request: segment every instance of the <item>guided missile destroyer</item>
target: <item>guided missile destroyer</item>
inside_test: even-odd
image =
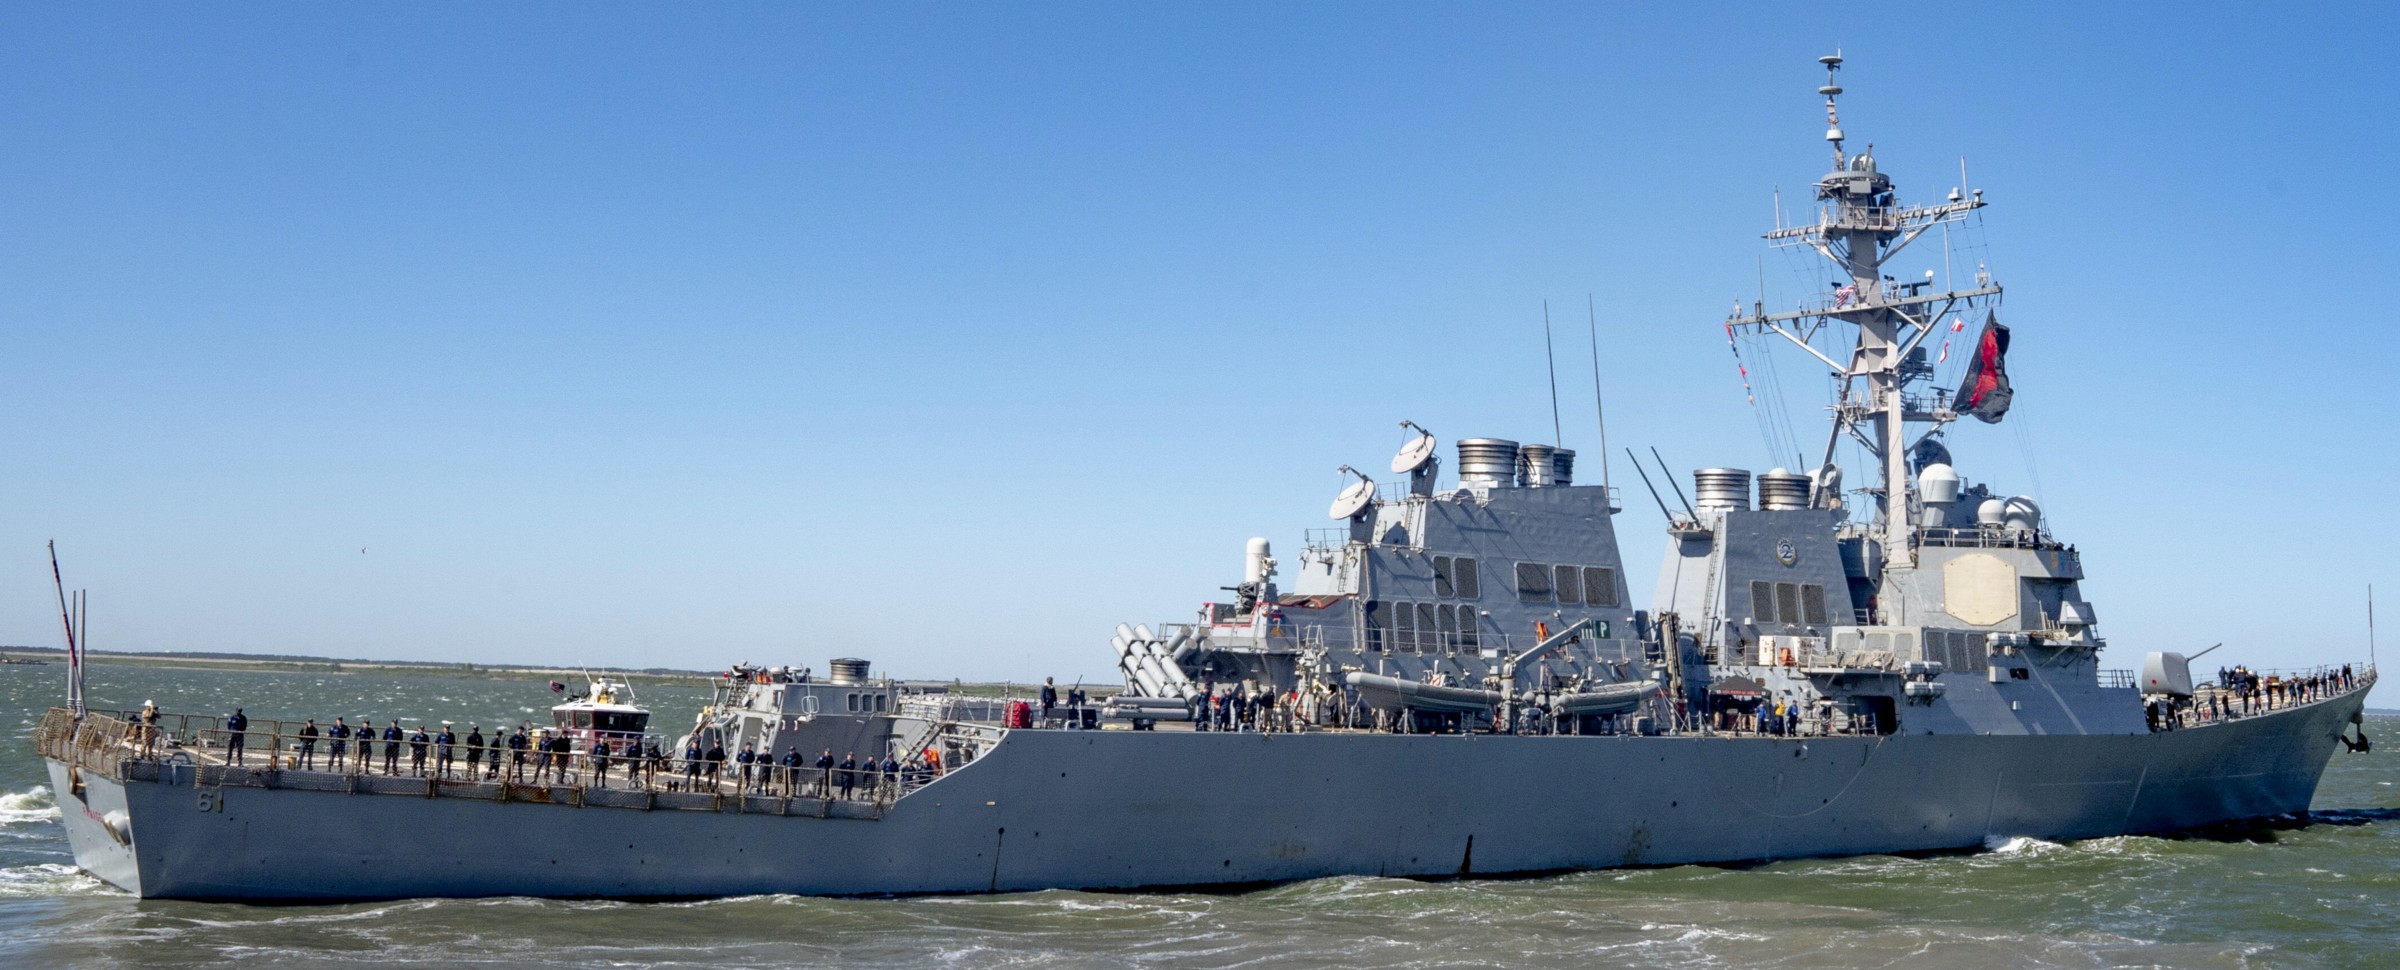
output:
[[[1737,308],[1726,331],[1787,338],[1830,370],[1839,388],[1824,460],[1802,471],[1707,468],[1650,495],[1669,514],[1669,545],[1649,607],[1634,607],[1614,530],[1618,493],[1577,479],[1572,450],[1484,436],[1457,440],[1452,475],[1433,434],[1410,423],[1385,484],[1359,471],[1288,566],[1254,538],[1233,595],[1180,622],[1119,626],[1112,645],[1126,684],[1111,697],[969,698],[874,678],[863,661],[837,660],[827,675],[736,665],[682,738],[646,738],[647,712],[616,700],[558,707],[570,764],[388,772],[296,754],[298,721],[251,721],[238,759],[221,720],[55,708],[38,731],[79,866],[142,897],[296,899],[462,896],[682,897],[755,893],[886,894],[1250,884],[1348,874],[1433,877],[1971,848],[2012,836],[2068,839],[2175,830],[2306,810],[2328,758],[2354,727],[2376,672],[2365,666],[2268,673],[2233,668],[2196,685],[2186,655],[2162,649],[2110,670],[2078,551],[2051,532],[2034,502],[1964,478],[1941,430],[1962,417],[2001,421],[2009,403],[1999,285],[1980,273],[1964,288],[1885,275],[1898,252],[1985,205],[1980,191],[1909,205],[1869,151],[1849,154],[1835,112],[1839,58],[1824,58],[1830,170],[1814,183],[1820,211],[1767,237],[1829,259],[1840,280],[1791,313]],[[1961,386],[1932,387],[1927,338],[1977,328]],[[684,752],[763,750],[773,767],[692,766]],[[1859,488],[1845,488],[1834,445],[1847,440],[1873,458]],[[360,832],[432,832],[439,838],[358,838]],[[867,754],[864,764],[827,764],[834,752]]]

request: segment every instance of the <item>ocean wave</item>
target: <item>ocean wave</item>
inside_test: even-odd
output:
[[[127,895],[71,865],[50,863],[0,868],[0,898],[21,898],[99,895]]]
[[[47,786],[37,785],[27,791],[0,794],[0,825],[14,825],[56,820],[61,818],[61,814]]]
[[[2037,857],[2067,847],[2062,844],[2028,836],[2010,836],[2006,837],[1994,835],[1985,839],[1985,848],[1990,853],[2007,856]]]

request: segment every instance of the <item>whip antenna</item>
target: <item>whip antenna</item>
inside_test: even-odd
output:
[[[1599,425],[1600,456],[1602,461],[1603,483],[1604,490],[1611,486],[1609,471],[1609,454],[1606,447],[1605,414],[1600,378],[1596,323],[1596,302],[1591,294],[1587,292],[1587,312],[1589,323],[1594,381],[1596,417]]]
[[[1678,496],[1680,502],[1694,521],[1698,520],[1697,513],[1683,492],[1674,474],[1669,468],[1653,445],[1651,450],[1655,459],[1662,469],[1662,474],[1670,483],[1671,487]]]
[[[1563,433],[1561,426],[1555,372],[1555,360],[1548,303],[1544,298],[1543,305],[1546,361],[1548,369],[1550,392],[1554,424],[1554,446],[1563,447]]]
[[[83,659],[77,634],[77,624],[68,605],[55,549],[55,541],[51,540],[48,546],[66,640],[68,657],[68,706],[78,720],[86,714],[83,686]]]
[[[1658,505],[1662,513],[1662,517],[1672,522],[1675,518],[1671,510],[1664,504],[1663,499],[1656,490],[1644,467],[1640,463],[1629,447],[1627,450],[1629,459],[1644,482],[1646,487]]]

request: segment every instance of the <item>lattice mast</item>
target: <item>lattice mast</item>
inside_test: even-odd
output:
[[[1996,303],[2002,289],[1979,270],[1972,288],[1930,293],[1936,280],[1897,281],[1882,270],[1900,251],[1932,227],[1959,221],[1985,204],[1978,189],[1969,197],[1954,187],[1944,204],[1901,206],[1891,180],[1876,169],[1872,148],[1846,157],[1836,101],[1843,89],[1834,83],[1843,58],[1837,54],[1818,58],[1828,71],[1823,94],[1833,166],[1814,186],[1820,206],[1813,224],[1778,227],[1764,236],[1777,248],[1806,246],[1830,261],[1845,280],[1792,312],[1768,314],[1761,303],[1728,319],[1732,328],[1779,334],[1824,363],[1841,382],[1833,425],[1812,492],[1812,504],[1827,508],[1840,502],[1839,479],[1832,466],[1835,445],[1847,433],[1877,459],[1875,521],[1888,564],[1913,565],[1908,423],[1930,423],[1927,434],[1956,417],[1944,391],[1911,396],[1908,386],[1931,376],[1933,369],[1911,353],[1955,314]],[[1857,330],[1848,361],[1838,361],[1810,345],[1810,338],[1837,325]]]

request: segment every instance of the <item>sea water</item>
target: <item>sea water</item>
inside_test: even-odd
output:
[[[0,668],[0,967],[338,967],[345,966],[666,967],[1723,967],[2400,967],[2400,717],[2369,717],[2368,734],[2384,742],[2368,755],[2335,754],[2309,819],[2245,824],[2187,836],[2107,838],[2064,844],[2012,838],[1971,853],[1808,860],[1739,867],[1683,866],[1526,878],[1429,882],[1365,877],[1326,878],[1236,893],[1058,891],[974,897],[852,899],[758,896],[680,903],[482,899],[318,905],[254,905],[138,900],[76,871],[31,735],[42,712],[59,698],[63,667]],[[238,703],[254,718],[315,716],[484,727],[543,721],[553,698],[545,679],[511,680],[464,674],[295,673],[112,667],[92,672],[94,708],[132,708],[153,697],[168,711],[225,715]],[[700,688],[660,686],[641,691],[663,728],[685,724],[706,696]],[[442,832],[392,833],[440,852]]]

